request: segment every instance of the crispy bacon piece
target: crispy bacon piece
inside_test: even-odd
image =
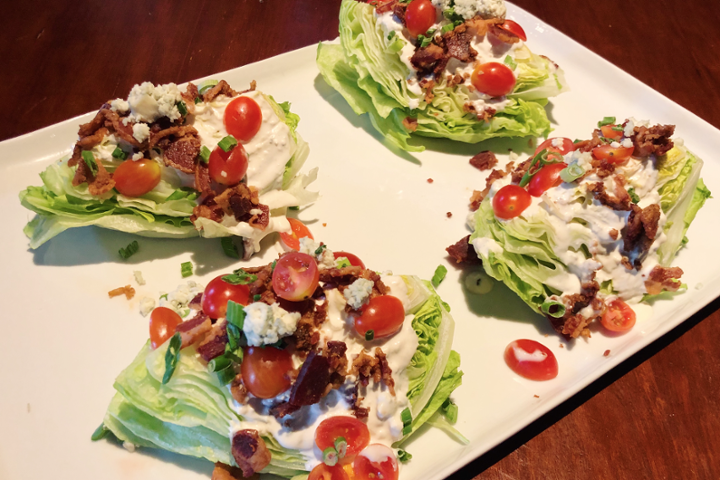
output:
[[[453,30],[444,34],[442,37],[447,50],[447,55],[466,63],[472,62],[476,57],[478,52],[471,46],[471,42],[474,36],[468,31],[466,24],[463,24],[458,26]]]
[[[466,264],[470,265],[475,264],[482,264],[476,253],[473,246],[469,243],[470,235],[467,235],[456,243],[446,248],[446,250],[450,257],[454,259],[457,264]]]
[[[246,478],[240,468],[231,466],[217,462],[213,471],[212,474],[211,480],[242,480]],[[259,478],[256,474],[248,478],[256,479]]]
[[[395,383],[392,375],[392,371],[389,366],[384,353],[379,347],[375,349],[374,356],[369,355],[364,350],[354,358],[352,365],[351,373],[357,375],[359,383],[364,386],[368,385],[371,379],[377,383],[383,381],[392,395],[395,395],[394,387]]]
[[[636,267],[641,256],[647,252],[657,236],[658,224],[661,212],[660,206],[657,204],[650,205],[643,209],[635,204],[632,204],[626,227],[623,230],[623,248],[628,253],[634,250],[638,252],[638,260],[636,260]]]
[[[512,173],[512,180],[511,178],[512,183],[518,184],[522,179],[525,174],[529,169],[532,162],[533,158],[529,158],[518,165]]]
[[[237,464],[242,471],[243,477],[247,478],[264,469],[271,462],[271,454],[264,441],[260,436],[257,430],[251,429],[245,429],[235,433],[232,440],[232,454]]]
[[[100,144],[104,138],[108,135],[109,131],[106,127],[102,127],[90,135],[84,137],[79,139],[76,144],[76,149],[83,150],[89,150],[96,146]],[[75,162],[77,164],[77,158]]]
[[[230,388],[232,397],[240,404],[245,404],[248,396],[248,392],[242,380],[242,374],[237,374],[231,383],[231,387]]]
[[[681,284],[680,279],[684,272],[680,267],[663,267],[658,265],[654,267],[645,283],[648,294],[654,295],[660,293],[664,290],[675,292],[680,288]]]
[[[649,128],[644,126],[635,126],[634,131],[630,138],[633,142],[635,148],[633,154],[636,157],[645,158],[652,154],[659,156],[663,155],[673,148],[674,144],[670,137],[674,134],[675,125],[656,125]]]
[[[223,210],[225,214],[234,216],[237,221],[246,222],[252,217],[251,211],[259,206],[257,190],[244,184],[238,184],[233,187],[225,189],[221,194],[215,197],[215,201]]]
[[[396,0],[377,0],[368,2],[376,6],[376,12],[379,14],[391,11],[394,11],[395,6],[399,2]]]
[[[88,183],[88,189],[91,195],[99,196],[113,189],[116,184],[111,175],[105,168],[100,161],[96,161],[96,165],[98,170],[96,175],[93,175],[92,172],[84,160],[77,163],[77,168],[72,181],[73,186],[77,186],[83,183]]]
[[[199,97],[199,92],[197,86],[191,82],[187,86],[186,91],[181,93],[181,97],[182,97],[189,115],[195,115],[195,99]]]
[[[113,298],[124,294],[127,300],[129,300],[133,298],[135,294],[135,289],[129,285],[123,287],[119,287],[108,292],[109,298]]]
[[[288,403],[298,407],[317,403],[326,394],[328,386],[330,382],[330,364],[329,359],[316,351],[311,351],[301,367],[296,380],[291,389],[290,397]]]
[[[335,389],[339,388],[344,384],[347,374],[348,360],[346,356],[347,346],[344,341],[328,341],[323,354],[327,356],[330,369],[330,384],[334,390]]]
[[[369,415],[369,408],[363,407],[361,405],[363,398],[358,396],[358,388],[359,382],[356,382],[354,386],[345,391],[347,392],[348,403],[351,404],[351,409],[355,417],[361,420],[366,419]]]
[[[600,287],[596,280],[592,280],[581,284],[582,291],[578,294],[566,295],[562,299],[566,306],[566,311],[563,317],[557,318],[547,315],[554,329],[559,333],[564,335],[568,338],[576,338],[579,336],[589,337],[590,333],[588,326],[596,317],[586,318],[578,312],[590,305],[595,306],[596,297]]]
[[[303,352],[308,352],[316,347],[320,339],[320,335],[317,329],[327,318],[327,305],[324,303],[315,306],[314,311],[310,310],[303,313],[301,319],[299,320],[293,337],[296,350]],[[311,304],[315,304],[314,300],[310,300]]]
[[[195,172],[195,189],[203,194],[207,194],[212,192],[211,183],[208,164],[201,162],[197,162]]]
[[[591,164],[596,170],[597,175],[601,178],[605,178],[611,175],[615,172],[616,165],[608,161],[608,159],[600,159],[592,158]]]
[[[252,217],[248,221],[248,223],[251,227],[263,230],[269,225],[269,221],[270,217],[269,209],[268,205],[258,204],[256,208],[261,213],[253,213]]]
[[[201,304],[203,293],[199,293],[189,302],[188,307],[194,310],[200,310],[201,308]]]
[[[166,165],[177,169],[185,173],[195,173],[195,168],[201,148],[201,143],[198,136],[188,135],[171,142],[165,150],[163,159]]]
[[[418,74],[423,76],[434,72],[438,68],[442,71],[447,63],[447,59],[443,48],[433,43],[432,43],[425,47],[417,48],[410,60],[412,65],[419,71]]]
[[[203,339],[207,333],[211,331],[212,327],[212,323],[209,317],[202,312],[199,312],[194,318],[181,323],[175,328],[175,332],[181,334],[182,344],[181,348],[185,348]]]
[[[474,167],[481,171],[488,170],[494,167],[498,162],[496,155],[491,151],[482,151],[477,154],[470,159],[469,163]]]
[[[226,327],[226,321],[222,320],[215,323],[204,339],[200,343],[197,348],[197,350],[201,357],[207,362],[221,355],[225,352],[225,347],[228,342],[228,337]]]
[[[216,85],[202,95],[204,102],[209,102],[216,98],[217,96],[221,95],[225,95],[231,97],[238,95],[238,92],[232,89],[228,83],[224,80],[220,80],[217,85]]]
[[[510,161],[506,167],[505,171],[494,169],[489,175],[486,180],[486,186],[484,190],[480,191],[474,190],[470,200],[470,209],[475,212],[489,192],[495,180],[505,177],[514,169],[514,162]]]
[[[359,266],[349,266],[341,268],[329,268],[320,270],[320,281],[334,288],[339,285],[349,285],[362,275],[363,269]]]
[[[393,8],[393,13],[396,18],[404,25],[405,25],[405,16],[407,5],[406,3],[396,3],[394,7]]]
[[[377,295],[384,295],[389,293],[389,288],[383,283],[379,274],[374,271],[369,269],[366,269],[361,272],[361,277],[371,281],[374,283],[373,290],[372,294]]]
[[[604,142],[600,139],[601,135],[601,131],[599,129],[595,129],[590,140],[581,141],[575,144],[575,150],[583,152],[589,152],[596,147],[604,144]]]
[[[602,204],[616,211],[630,211],[632,202],[631,198],[624,186],[622,180],[617,176],[613,177],[615,185],[614,195],[609,194],[605,189],[603,182],[589,183],[588,186],[588,191],[593,193],[595,198]]]
[[[402,122],[403,126],[409,131],[413,132],[417,130],[417,127],[418,123],[416,118],[410,117],[406,117]]]

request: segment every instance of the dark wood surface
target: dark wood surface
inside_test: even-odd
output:
[[[215,0],[211,1],[55,0],[51,2],[25,1],[6,6],[0,19],[0,140],[11,138],[95,109],[107,99],[125,95],[134,84],[144,81],[180,83],[259,60],[337,36],[339,0]],[[457,479],[563,479],[602,478],[631,479],[720,478],[720,302],[715,302],[684,324],[613,371],[564,404],[453,476]],[[517,0],[517,4],[714,125],[720,128],[720,2],[651,0],[588,2],[584,0]]]

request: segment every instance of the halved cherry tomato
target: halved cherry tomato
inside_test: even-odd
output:
[[[262,121],[262,112],[257,102],[251,98],[244,96],[240,96],[229,103],[224,113],[224,123],[228,133],[240,141],[245,142],[249,142],[257,133],[261,127]]]
[[[358,455],[353,463],[353,468],[355,475],[355,480],[398,480],[399,471],[397,460],[393,451],[387,446],[380,444],[372,444],[367,447]]]
[[[628,147],[614,147],[608,144],[606,144],[593,148],[592,153],[593,157],[601,160],[604,159],[613,164],[620,164],[625,162],[631,156],[634,151],[634,146]]]
[[[546,150],[550,152],[559,152],[562,156],[575,150],[575,145],[571,139],[562,137],[555,137],[553,138],[549,138],[540,144],[537,148],[534,154],[535,156],[543,150]],[[560,143],[560,146],[556,146],[557,143]]]
[[[241,371],[243,382],[248,391],[258,398],[267,399],[272,398],[287,390],[291,383],[288,374],[293,368],[292,356],[288,351],[269,346],[264,347],[244,347],[243,361],[241,365]]]
[[[123,195],[130,197],[137,197],[146,194],[155,188],[160,181],[161,177],[161,170],[160,166],[156,161],[149,159],[143,159],[135,161],[128,159],[119,165],[114,172],[112,177],[115,182],[115,189]]]
[[[300,301],[310,297],[315,291],[319,282],[319,270],[315,259],[311,256],[307,254],[298,252],[290,252],[278,259],[272,276],[272,285],[276,295],[286,300],[293,301]]]
[[[607,304],[601,318],[601,324],[607,329],[614,332],[624,332],[632,329],[636,322],[636,314],[627,303],[620,299],[616,299]]]
[[[616,128],[619,126],[612,124],[614,125],[603,125],[601,128],[602,136],[606,138],[613,139],[618,139],[622,138],[623,134],[623,130],[615,130],[612,128]]]
[[[299,220],[292,218],[288,218],[292,230],[290,233],[284,232],[280,232],[280,237],[283,244],[288,248],[296,251],[300,249],[299,239],[306,237],[314,239],[313,235],[307,227]]]
[[[504,358],[507,365],[517,374],[527,379],[541,381],[553,379],[558,375],[558,365],[557,360],[553,353],[547,347],[540,343],[533,340],[523,339],[512,341],[506,348],[504,354]]]
[[[350,478],[344,469],[342,465],[336,465],[332,467],[328,466],[323,463],[321,463],[312,470],[309,475],[308,480],[349,480]]]
[[[209,282],[204,291],[201,302],[201,307],[204,313],[208,315],[211,319],[217,319],[225,316],[227,309],[227,303],[231,300],[239,304],[248,305],[249,301],[249,289],[248,285],[233,285],[222,280],[223,274]]]
[[[479,91],[494,97],[506,95],[512,91],[516,83],[516,79],[512,70],[505,65],[497,62],[489,62],[478,65],[473,72],[471,78],[472,85]]]
[[[339,459],[339,465],[350,464],[360,452],[369,444],[370,436],[368,427],[362,422],[353,417],[347,416],[333,416],[322,421],[317,428],[315,432],[315,442],[318,448],[322,451],[329,447],[334,447],[335,440],[339,437],[343,437],[347,444],[347,450],[344,457]]]
[[[353,266],[359,266],[363,269],[366,268],[363,262],[354,254],[342,251],[337,251],[333,253],[336,260],[343,257],[348,259],[352,267]]]
[[[532,202],[530,194],[526,190],[519,186],[510,184],[503,187],[496,193],[493,199],[493,209],[496,217],[503,219],[510,219],[519,216]]]
[[[208,166],[210,177],[216,182],[220,184],[230,186],[238,184],[246,174],[248,167],[248,156],[243,146],[239,144],[227,152],[217,146],[211,153]]]
[[[391,295],[381,295],[371,298],[360,310],[361,316],[356,318],[354,323],[356,331],[363,336],[370,330],[373,330],[373,338],[382,338],[395,334],[402,327],[405,317],[404,307],[402,301]]]
[[[405,13],[405,23],[411,35],[415,37],[421,34],[425,34],[435,22],[436,18],[436,11],[435,7],[430,0],[413,0],[407,7]]]
[[[180,315],[170,308],[162,307],[157,307],[152,312],[150,317],[149,328],[151,345],[154,350],[174,335],[175,329],[182,321]]]
[[[564,163],[556,163],[547,165],[542,168],[533,176],[528,185],[528,191],[532,196],[537,197],[541,196],[546,191],[561,184],[560,172],[568,166]]]
[[[523,41],[527,41],[527,37],[525,32],[523,28],[519,24],[512,20],[506,19],[504,23],[498,27],[516,36]]]

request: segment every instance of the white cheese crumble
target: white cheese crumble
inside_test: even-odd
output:
[[[126,100],[119,98],[115,99],[110,102],[111,110],[117,112],[123,113],[127,112],[130,108],[129,104]]]
[[[611,147],[614,148],[618,148],[622,145],[619,142],[615,141],[614,140],[611,144]]]
[[[143,153],[141,152],[137,152],[139,153],[135,153],[131,158],[133,161],[137,161],[143,159],[144,157]]]
[[[336,268],[336,263],[333,252],[326,247],[317,255],[314,253],[321,247],[321,243],[314,240],[308,237],[303,237],[299,239],[300,248],[298,252],[307,254],[314,257],[318,263],[318,267],[325,268]]]
[[[203,292],[204,288],[199,284],[191,280],[184,285],[180,285],[177,289],[170,293],[161,295],[160,302],[160,306],[168,307],[174,310],[184,316],[189,312],[182,311],[187,308],[189,303],[196,295]]]
[[[320,247],[320,243],[309,237],[303,237],[299,239],[299,243],[300,247],[298,251],[301,253],[305,253],[314,257],[315,255],[315,251]]]
[[[296,312],[288,312],[281,307],[276,303],[270,305],[260,302],[255,302],[243,308],[246,315],[243,325],[243,331],[245,334],[249,345],[254,346],[258,346],[276,343],[280,338],[291,335],[296,331],[298,321],[301,317],[300,313]]]
[[[631,139],[629,138],[625,138],[622,142],[622,146],[625,148],[629,148],[633,146],[633,143]]]
[[[129,117],[129,121],[152,123],[162,117],[167,117],[172,121],[182,117],[176,105],[182,100],[181,94],[176,84],[172,83],[156,86],[149,82],[145,82],[139,85],[135,85],[130,92],[127,102],[131,111]]]
[[[141,143],[149,137],[150,131],[148,124],[144,123],[137,123],[133,125],[133,136],[137,141]]]
[[[335,268],[336,266],[335,258],[333,253],[330,249],[326,248],[317,256],[318,266],[322,268]]]
[[[454,0],[454,12],[466,19],[470,19],[478,15],[486,19],[493,18],[504,18],[506,14],[506,7],[503,0]],[[449,8],[453,0],[432,0],[433,5],[443,11]]]
[[[135,279],[138,284],[138,285],[142,286],[146,284],[141,271],[134,271],[133,274]]]
[[[368,298],[375,283],[365,278],[358,278],[343,291],[343,295],[350,306],[354,309],[360,308]]]
[[[634,132],[635,123],[633,118],[631,118],[627,120],[627,121],[624,128],[624,132],[623,132],[625,137],[630,137]]]
[[[155,300],[149,297],[143,297],[140,301],[139,305],[139,309],[142,316],[145,317],[154,310],[156,304]]]

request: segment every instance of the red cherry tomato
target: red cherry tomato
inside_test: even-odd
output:
[[[319,282],[319,270],[316,262],[314,258],[308,254],[297,252],[292,252],[282,256],[277,262],[272,277],[272,283],[275,294],[281,298],[291,301],[300,301],[310,297],[315,291]]]
[[[631,156],[634,151],[634,146],[628,147],[613,147],[608,144],[593,148],[592,155],[596,158],[601,160],[604,159],[613,164],[620,164],[625,162]]]
[[[478,65],[473,72],[471,78],[472,85],[479,91],[494,97],[506,95],[512,91],[516,83],[516,79],[514,73],[510,68],[503,64],[495,62],[489,62]]]
[[[537,197],[541,196],[546,191],[561,184],[560,172],[568,165],[564,163],[557,163],[555,164],[550,164],[545,166],[533,176],[528,185],[528,191],[532,196]]]
[[[210,156],[208,165],[210,177],[216,182],[220,184],[230,186],[238,184],[246,174],[248,167],[248,156],[243,146],[238,144],[228,152],[223,151],[220,147],[216,147],[212,152]]]
[[[519,24],[512,20],[506,19],[504,23],[498,27],[516,36],[523,41],[527,41],[527,37],[525,32],[523,28]]]
[[[248,391],[258,398],[266,399],[273,398],[288,389],[291,383],[288,374],[293,368],[292,356],[287,350],[283,350],[273,347],[246,347],[243,352],[243,361],[241,365],[241,370],[243,382]]]
[[[550,152],[559,152],[562,156],[575,150],[575,145],[571,139],[562,137],[556,137],[554,138],[549,138],[540,144],[537,148],[534,154],[535,156],[543,150],[546,150]],[[553,143],[560,143],[560,146],[557,146]]]
[[[533,340],[521,339],[511,342],[506,348],[504,354],[504,358],[507,365],[517,374],[527,379],[541,381],[553,379],[558,375],[558,364],[555,356],[549,349],[540,343]]]
[[[355,318],[355,328],[358,333],[363,336],[370,330],[373,330],[373,338],[382,338],[395,334],[402,327],[405,317],[404,307],[401,300],[391,295],[381,295],[371,298],[360,310],[362,316]]]
[[[606,307],[601,318],[601,324],[607,329],[614,332],[624,332],[632,329],[636,322],[636,314],[627,303],[620,299],[617,299],[610,302]]]
[[[617,125],[603,125],[601,128],[602,136],[606,138],[613,139],[618,139],[622,138],[623,134],[623,130],[614,130],[613,127],[617,128]]]
[[[406,7],[405,18],[405,23],[411,35],[415,37],[421,34],[425,34],[435,22],[436,18],[436,9],[430,0],[414,0]]]
[[[284,232],[280,233],[281,240],[285,246],[292,250],[296,251],[300,249],[299,239],[306,237],[314,239],[313,235],[307,227],[299,220],[292,218],[288,218],[292,230],[291,233]]]
[[[208,315],[211,319],[217,319],[225,316],[227,309],[227,303],[231,300],[239,304],[248,305],[249,301],[249,289],[248,285],[234,285],[223,281],[221,275],[209,282],[203,293],[201,303],[201,307],[204,313]]]
[[[344,469],[342,465],[337,465],[330,467],[322,463],[312,469],[307,480],[350,480],[350,478]]]
[[[347,450],[345,456],[339,459],[339,465],[350,464],[360,452],[369,444],[370,436],[368,427],[362,422],[353,417],[347,416],[334,416],[323,420],[317,428],[315,432],[315,442],[318,448],[322,451],[329,447],[334,447],[335,440],[339,437],[343,437],[347,443]]]
[[[137,197],[146,194],[155,188],[160,181],[161,177],[161,169],[159,164],[155,160],[145,159],[134,161],[129,159],[120,164],[114,172],[112,177],[115,182],[115,189],[123,195],[130,197]]]
[[[353,467],[355,475],[355,480],[398,480],[399,471],[397,460],[391,448],[381,444],[372,444],[367,447],[358,455],[353,463]]]
[[[180,315],[171,309],[164,307],[157,307],[152,312],[150,317],[149,328],[151,345],[154,350],[174,335],[175,329],[182,321]]]
[[[337,251],[333,253],[336,260],[343,257],[348,259],[352,267],[353,266],[359,266],[363,269],[366,268],[363,262],[354,254],[342,251]]]
[[[496,193],[493,199],[493,207],[496,218],[509,219],[519,216],[531,203],[531,196],[526,190],[519,186],[510,184],[503,187]]]
[[[249,142],[257,133],[261,127],[262,119],[262,113],[260,108],[256,101],[249,97],[241,96],[229,102],[224,113],[224,122],[227,132],[241,142]]]

